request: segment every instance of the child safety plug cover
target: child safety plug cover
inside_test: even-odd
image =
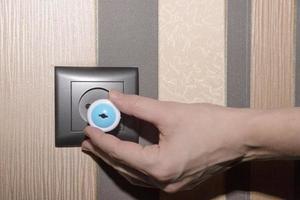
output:
[[[104,132],[109,132],[115,129],[118,125],[120,121],[121,117],[120,111],[118,109],[112,102],[107,99],[100,99],[91,104],[88,110],[87,115],[88,122],[91,126],[99,129],[103,131]]]

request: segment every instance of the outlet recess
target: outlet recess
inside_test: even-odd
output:
[[[55,67],[55,143],[56,147],[66,147],[79,146],[85,138],[83,130],[88,124],[86,118],[86,113],[89,105],[99,99],[107,98],[109,90],[116,90],[128,94],[138,94],[138,68],[132,67]],[[121,114],[122,118],[118,128],[107,134],[112,134],[124,140],[138,142],[138,121],[133,117],[123,114]]]

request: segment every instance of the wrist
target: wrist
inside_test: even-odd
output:
[[[245,131],[243,144],[245,147],[246,151],[244,160],[248,161],[261,159],[264,157],[270,157],[271,153],[267,151],[267,147],[266,143],[267,137],[265,128],[266,119],[268,115],[268,111],[266,110],[252,109],[247,109],[248,114],[247,117],[245,125]]]
[[[243,152],[243,156],[242,160],[245,161],[257,160],[260,156],[263,148],[263,144],[262,139],[259,134],[261,125],[262,117],[264,111],[255,109],[246,108],[243,108],[239,109],[235,109],[238,111],[236,115],[236,121],[234,122],[236,125],[236,134],[238,134],[237,139],[237,143],[239,144],[238,148]]]
[[[274,123],[272,116],[271,110],[270,110],[244,108],[242,109],[238,109],[237,121],[235,122],[238,136],[238,141],[239,147],[243,153],[243,161],[262,160],[267,159],[271,159],[278,156],[278,152],[274,149],[270,141],[274,141],[273,135],[274,133],[274,128],[272,127]]]
[[[267,110],[259,109],[248,109],[249,114],[248,117],[246,136],[244,140],[244,144],[246,147],[247,151],[245,155],[245,160],[267,160],[274,159],[291,158],[296,157],[300,155],[299,147],[300,143],[300,138],[298,133],[299,131],[299,126],[295,117],[297,114],[291,109],[271,109]]]
[[[231,125],[230,132],[230,137],[233,143],[231,143],[236,151],[240,154],[242,161],[246,161],[255,160],[259,158],[260,152],[263,146],[261,140],[256,136],[259,135],[258,127],[261,126],[261,120],[260,118],[263,111],[262,110],[258,110],[246,108],[230,108],[230,114],[226,116],[228,117],[229,115],[230,123],[226,123],[226,128]]]

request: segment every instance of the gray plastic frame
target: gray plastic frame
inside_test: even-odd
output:
[[[79,146],[85,138],[83,131],[72,131],[72,125],[73,121],[72,116],[72,82],[92,83],[90,82],[101,84],[103,81],[106,85],[110,83],[123,82],[123,92],[127,94],[138,94],[138,68],[134,67],[65,67],[57,66],[55,69],[55,147],[74,147]],[[135,118],[123,114],[120,128],[112,134],[113,134],[122,139],[131,141],[138,142],[138,124]],[[76,122],[81,123],[78,120],[84,120],[78,117]]]

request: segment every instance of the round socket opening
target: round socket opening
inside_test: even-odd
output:
[[[83,94],[80,99],[79,102],[78,106],[80,115],[83,120],[87,122],[87,113],[88,109],[92,103],[100,99],[107,99],[108,97],[108,93],[109,91],[105,89],[101,88],[93,88],[91,89],[90,89]]]

